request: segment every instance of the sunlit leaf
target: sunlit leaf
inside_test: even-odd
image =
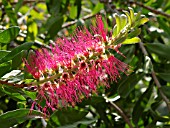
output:
[[[98,13],[102,8],[103,10],[104,5],[102,3],[98,2],[95,6],[92,12],[94,14]]]
[[[71,6],[69,13],[70,11],[70,15],[69,15],[71,19],[75,19],[77,16],[77,6]]]
[[[27,41],[34,41],[38,33],[38,27],[36,23],[36,21],[35,23],[33,19],[29,19],[27,24],[28,30],[28,34]]]
[[[133,23],[135,19],[134,15],[134,12],[132,8],[130,7],[128,7],[128,8],[130,12],[130,16]]]
[[[128,22],[130,26],[132,24],[132,20],[128,11],[123,11],[126,15],[128,18]]]
[[[13,99],[17,101],[25,101],[26,100],[24,96],[21,94],[25,93],[19,88],[14,87],[6,85],[4,85],[0,87],[1,92],[2,92],[7,95],[11,97]]]
[[[126,15],[122,14],[120,17],[121,27],[122,30],[126,25],[127,23],[127,19]]]
[[[141,42],[140,38],[136,37],[133,37],[135,38],[127,39],[123,42],[121,43],[124,44],[132,44]]]
[[[115,14],[114,16],[115,16],[117,28],[117,33],[118,35],[121,30],[121,20],[119,15]]]
[[[141,25],[142,25],[149,21],[149,19],[147,18],[142,18],[141,21],[140,19],[138,24]]]

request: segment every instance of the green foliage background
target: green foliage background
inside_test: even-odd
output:
[[[170,99],[170,0],[138,0],[138,2],[126,0],[52,0],[18,0],[17,2],[13,0],[0,0],[0,77],[1,81],[0,86],[0,128],[7,128],[13,126],[20,128],[37,128],[42,127],[53,128],[70,128],[74,127],[85,128],[93,127],[108,128],[129,128],[127,122],[114,105],[120,108],[129,120],[133,127],[141,128],[170,127],[170,117],[169,110],[165,101]],[[71,107],[59,109],[52,113],[49,117],[44,115],[42,112],[35,110],[29,113],[29,108],[31,107],[31,103],[36,97],[36,92],[21,88],[14,87],[1,82],[5,81],[9,83],[26,83],[32,80],[32,77],[26,72],[21,58],[26,58],[32,50],[43,47],[49,48],[48,47],[57,37],[70,36],[74,31],[76,27],[85,25],[88,26],[93,22],[95,15],[100,13],[106,21],[110,30],[112,30],[116,22],[114,17],[115,13],[119,14],[123,14],[122,10],[128,10],[128,7],[133,8],[136,13],[140,11],[150,20],[144,25],[140,25],[141,29],[137,29],[135,33],[141,32],[139,36],[142,42],[134,44],[132,43],[123,45],[120,50],[127,57],[125,58],[116,54],[114,55],[118,58],[131,66],[133,70],[128,76],[122,75],[119,81],[110,83],[110,88],[105,89],[99,88],[98,96],[94,94],[91,98],[84,100],[73,108]],[[143,52],[142,48],[146,49],[148,56]],[[156,75],[156,81],[152,77]],[[161,98],[163,94],[166,98]],[[156,85],[160,82],[160,86]]]

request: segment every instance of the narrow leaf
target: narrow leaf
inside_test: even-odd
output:
[[[6,62],[1,64],[0,65],[0,77],[6,74],[6,73],[10,71],[11,67],[11,63],[10,62]]]
[[[160,78],[168,82],[170,82],[170,73],[157,73]]]
[[[170,92],[169,94],[170,90],[170,86],[161,86],[161,89],[166,96],[170,99]]]
[[[0,59],[4,57],[5,56],[10,53],[10,51],[2,50],[0,50]]]
[[[14,126],[15,124],[19,124],[29,119],[33,119],[33,118],[35,119],[44,117],[43,113],[42,113],[38,111],[34,111],[36,110],[31,111],[31,112],[30,114],[30,109],[16,109],[18,110],[9,111],[1,115],[0,116],[0,127],[3,128],[8,128]]]
[[[141,32],[141,28],[138,28],[128,34],[128,38],[130,39],[134,37],[137,37]]]
[[[170,60],[170,53],[169,55],[170,50],[170,46],[169,45],[165,45],[160,43],[149,43],[145,44],[148,49],[151,53],[154,53],[159,56]]]
[[[126,15],[128,17],[128,21],[130,26],[132,25],[132,20],[128,11],[123,11]]]
[[[153,88],[151,84],[148,89],[142,94],[136,103],[134,107],[132,115],[132,119],[135,125],[137,125],[139,120],[142,115],[144,110],[145,110],[146,106],[147,105],[149,100],[152,93],[152,88]]]
[[[130,16],[133,23],[135,19],[134,15],[134,12],[132,8],[130,7],[128,7],[128,8],[130,12]]]
[[[26,43],[25,43],[19,46],[14,49],[8,54],[7,55],[0,59],[0,64],[4,62],[6,62],[12,59],[17,55],[23,50],[27,50],[30,49],[33,44],[34,43],[28,42]]]
[[[72,125],[72,124],[82,120],[87,114],[89,112],[83,111],[79,111],[71,108],[67,108],[67,109],[58,110],[53,113],[50,118],[48,122],[47,128],[49,128],[53,126],[54,127],[63,126],[67,126]]]
[[[133,37],[135,38],[127,39],[123,42],[121,43],[124,44],[132,44],[141,42],[140,38],[136,37]]]
[[[120,29],[122,30],[126,25],[127,23],[127,19],[126,15],[122,14],[120,17],[121,27]]]
[[[149,21],[149,19],[147,18],[142,18],[139,23],[139,25],[142,25]]]
[[[96,14],[97,13],[102,9],[104,8],[104,7],[103,3],[98,2],[95,6],[92,12],[92,14]]]
[[[141,14],[140,10],[135,16],[135,19],[136,21],[140,19],[141,15]]]
[[[14,39],[15,39],[17,35],[18,35],[20,30],[19,27],[15,26],[13,27],[11,27],[1,32],[0,33],[0,43],[5,43],[5,44],[9,43]]]
[[[140,80],[143,78],[144,74],[145,73],[141,73],[135,74],[136,73],[132,74],[126,78],[126,79],[121,82],[118,89],[118,93],[119,93],[121,97],[126,98],[134,88],[135,86],[139,81]]]
[[[10,4],[11,3],[6,0],[2,0],[3,6],[4,4],[5,11],[8,16],[9,17],[11,22],[13,25],[17,25],[17,16],[14,10],[13,9],[12,5]]]
[[[115,16],[117,28],[117,34],[119,34],[121,30],[121,23],[120,16],[116,14],[113,16]]]

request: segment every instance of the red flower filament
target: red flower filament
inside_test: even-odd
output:
[[[111,42],[112,38],[107,35],[108,31],[104,27],[101,15],[96,15],[96,26],[91,26],[90,31],[85,27],[76,29],[74,36],[69,40],[66,38],[57,38],[55,45],[50,47],[50,51],[44,48],[38,50],[33,54],[29,57],[28,61],[25,61],[25,63],[29,73],[31,73],[35,79],[42,79],[46,82],[40,84],[38,87],[38,95],[35,101],[39,103],[44,100],[46,101],[46,105],[43,107],[45,112],[48,107],[54,110],[57,108],[62,106],[75,105],[76,102],[81,102],[83,97],[89,97],[93,92],[97,92],[97,86],[102,85],[109,87],[108,78],[116,82],[120,76],[120,72],[126,73],[130,67],[128,65],[122,62],[115,57],[111,53],[107,52],[108,48],[112,48],[118,53],[122,55],[118,49],[121,45],[114,45],[114,42],[108,45],[107,42]]]

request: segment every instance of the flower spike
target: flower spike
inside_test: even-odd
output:
[[[35,54],[30,55],[29,61],[24,60],[24,61],[29,73],[31,73],[35,79],[43,80],[42,84],[37,82],[38,90],[38,95],[35,101],[39,104],[44,100],[46,101],[46,105],[43,108],[43,110],[47,110],[47,108],[51,108],[53,110],[62,106],[66,106],[70,105],[74,106],[77,102],[81,102],[83,97],[89,97],[92,93],[96,92],[99,85],[109,87],[108,80],[110,79],[116,82],[119,77],[120,79],[120,72],[128,73],[129,66],[117,59],[114,55],[110,54],[108,49],[111,48],[115,49],[119,54],[124,55],[117,49],[121,46],[114,45],[114,42],[112,42],[112,37],[109,37],[108,32],[106,28],[104,28],[104,24],[100,15],[96,15],[96,26],[92,26],[90,31],[85,27],[76,29],[74,36],[69,40],[66,38],[58,38],[56,41],[54,46],[51,46],[49,50],[43,48],[36,51]]]

